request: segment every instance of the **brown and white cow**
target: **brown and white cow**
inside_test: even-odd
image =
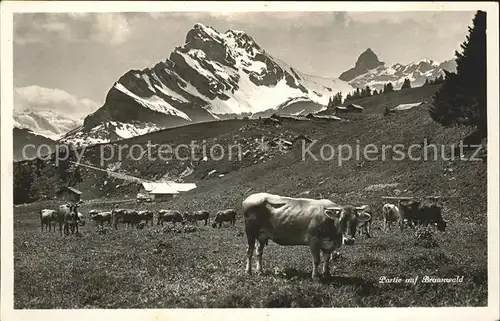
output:
[[[40,214],[41,228],[41,232],[43,232],[45,226],[45,231],[52,231],[52,224],[53,222],[57,222],[58,217],[57,216],[57,210],[46,209],[42,209],[39,214]],[[55,231],[55,227],[54,225],[54,229]]]
[[[414,227],[418,220],[419,213],[420,201],[408,200],[400,200],[399,205],[400,215],[401,217],[399,221],[400,228],[402,231],[405,225],[412,227]]]
[[[110,226],[112,221],[112,213],[111,211],[103,212],[99,212],[96,210],[90,210],[89,213],[90,219],[95,222],[96,222],[97,225],[103,226],[104,223],[107,222],[107,226]]]
[[[118,223],[124,223],[125,225],[125,229],[127,230],[129,226],[129,224],[132,228],[137,227],[138,224],[141,220],[136,210],[124,209],[113,209],[112,211],[112,215],[113,225],[114,229],[117,229]]]
[[[233,226],[235,225],[236,217],[236,211],[232,209],[225,209],[227,210],[217,212],[214,218],[214,220],[212,226],[214,229],[218,223],[220,229],[221,226],[222,228],[222,223],[224,222],[228,222]]]
[[[244,200],[242,204],[244,215],[245,229],[248,242],[246,272],[251,275],[252,258],[256,243],[258,241],[256,270],[260,272],[262,268],[262,260],[263,250],[269,239],[280,245],[288,246],[305,245],[309,246],[311,250],[313,266],[312,277],[317,278],[321,250],[324,257],[324,266],[323,271],[325,276],[329,275],[329,263],[332,251],[344,244],[350,245],[354,243],[356,230],[358,225],[371,219],[371,215],[363,211],[363,209],[350,206],[342,207],[326,199],[315,200],[315,199],[285,197],[266,193],[258,193],[251,195]]]
[[[69,235],[71,229],[71,234],[77,233],[79,232],[78,225],[78,209],[80,206],[81,202],[76,203],[70,203],[64,204],[59,206],[57,212],[57,222],[59,223],[59,227],[60,235],[62,235],[62,230],[64,226],[64,234]]]
[[[359,209],[366,213],[370,214],[370,219],[360,224],[359,227],[360,235],[365,235],[369,238],[371,238],[371,226],[373,219],[373,211],[371,206],[369,205],[363,205],[359,207]]]
[[[403,219],[401,215],[400,211],[397,205],[387,203],[385,204],[384,204],[382,208],[383,230],[385,231],[390,230],[391,226],[393,222],[397,222]],[[399,223],[402,224],[402,221]]]
[[[208,224],[210,215],[208,211],[204,210],[200,210],[190,213],[186,212],[184,216],[185,220],[190,223],[194,223],[196,226],[198,221],[204,221],[204,225],[206,226]]]
[[[160,223],[162,227],[164,222],[171,222],[174,226],[177,222],[182,223],[183,223],[183,218],[180,212],[173,210],[159,210],[157,217],[157,225],[160,225]]]
[[[425,226],[430,224],[436,226],[439,231],[445,231],[448,222],[444,220],[442,216],[442,210],[439,205],[426,202],[422,202],[419,207],[419,215],[416,220],[417,224],[421,224]]]

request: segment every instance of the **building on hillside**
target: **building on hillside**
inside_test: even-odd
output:
[[[172,199],[179,194],[179,192],[170,186],[166,184],[159,184],[155,186],[153,190],[149,192],[149,197],[150,195],[151,200],[158,202],[167,201]]]
[[[266,125],[277,125],[281,123],[281,121],[279,119],[275,118],[265,118],[263,123]]]
[[[186,192],[196,188],[197,186],[196,184],[192,183],[183,183],[171,182],[167,182],[167,184],[175,189],[179,192]]]
[[[57,197],[60,199],[71,202],[77,202],[81,200],[81,196],[82,192],[73,187],[67,186],[63,186],[65,187],[61,187],[57,193]]]
[[[420,107],[423,103],[424,102],[415,102],[417,103],[412,103],[400,104],[393,108],[391,111],[403,111],[411,109],[416,107]]]
[[[181,192],[185,192],[193,189],[197,187],[195,183],[178,183],[168,181],[170,182],[156,182],[154,183],[144,182],[139,186],[138,197],[146,195],[153,201],[164,201],[171,200]]]
[[[337,106],[335,109],[336,113],[359,113],[363,112],[363,107],[359,105],[350,103],[346,106]]]
[[[321,120],[326,120],[339,121],[343,120],[341,118],[333,115],[320,115],[311,113],[306,116],[306,117],[310,119]]]

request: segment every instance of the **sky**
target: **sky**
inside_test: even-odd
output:
[[[236,13],[210,12],[92,13],[15,13],[14,18],[14,84],[15,110],[30,109],[70,108],[71,112],[82,117],[102,106],[108,91],[119,78],[130,69],[144,69],[168,58],[173,49],[184,44],[187,32],[198,22],[222,32],[232,29],[244,31],[249,35],[264,49],[302,72],[323,77],[334,78],[353,66],[361,53],[370,47],[385,64],[405,64],[423,59],[430,59],[440,62],[454,58],[454,53],[465,39],[475,11],[430,11],[408,12],[251,12]]]

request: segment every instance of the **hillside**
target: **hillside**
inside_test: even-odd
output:
[[[17,161],[34,158],[50,154],[55,148],[56,142],[53,140],[44,136],[38,135],[34,133],[29,129],[13,127],[13,160]],[[47,147],[40,148],[43,144]],[[40,150],[40,155],[36,150]]]
[[[223,192],[218,189],[232,184],[243,187],[232,190],[241,192],[249,188],[271,188],[278,192],[286,192],[291,187],[303,186],[304,190],[310,190],[312,196],[328,196],[339,188],[357,190],[361,188],[353,185],[361,175],[356,171],[367,172],[373,176],[374,184],[383,184],[387,177],[402,177],[401,187],[416,192],[421,188],[430,189],[426,182],[431,178],[439,181],[440,186],[444,184],[440,172],[447,173],[448,167],[486,169],[485,165],[476,163],[418,162],[407,161],[390,163],[384,162],[350,162],[338,168],[332,166],[331,162],[299,161],[300,152],[296,146],[291,150],[279,151],[273,146],[268,153],[257,149],[259,139],[270,142],[281,139],[289,141],[302,134],[322,142],[333,144],[354,143],[359,140],[361,145],[391,143],[424,143],[424,138],[431,138],[433,142],[455,144],[470,132],[464,129],[445,129],[432,122],[427,113],[428,102],[414,109],[387,116],[382,116],[386,106],[394,107],[398,104],[415,102],[420,100],[429,101],[437,86],[427,86],[361,99],[355,102],[365,107],[363,114],[343,114],[344,122],[318,120],[282,120],[280,124],[266,124],[265,119],[217,121],[174,128],[132,138],[121,142],[122,146],[142,145],[147,151],[146,143],[150,142],[152,155],[158,155],[158,145],[167,144],[174,148],[180,144],[196,143],[200,146],[205,145],[207,151],[216,144],[230,146],[236,142],[245,156],[238,160],[235,154],[231,160],[203,159],[201,154],[197,152],[195,160],[165,160],[158,157],[150,162],[144,158],[139,161],[127,157],[117,160],[119,145],[97,145],[86,148],[82,162],[118,172],[152,180],[171,179],[199,183],[200,187],[191,193],[199,194],[207,183],[211,192]],[[84,199],[99,197],[134,197],[137,186],[94,170],[69,166],[69,181],[84,192]],[[15,168],[32,171],[35,183],[31,193],[37,195],[36,190],[51,191],[60,183],[57,178],[57,168],[50,162],[24,162]],[[333,182],[339,177],[346,178],[350,175],[354,181],[337,185]],[[104,157],[109,157],[112,149],[115,157],[101,161],[98,154],[103,147]],[[314,183],[314,177],[319,178],[324,175],[326,180],[321,184]],[[183,148],[180,153],[183,158],[189,156],[189,149]],[[436,187],[436,191],[452,193],[450,189]],[[421,178],[435,172],[437,177]],[[217,175],[209,177],[209,173],[215,170]],[[301,185],[289,180],[302,180]],[[36,172],[44,173],[38,180]],[[123,149],[123,154],[129,153],[129,149]],[[261,173],[254,177],[252,173]],[[454,184],[460,180],[449,182]]]
[[[323,144],[361,146],[375,144],[380,150],[385,145],[403,144],[406,148],[430,138],[431,143],[445,146],[445,156],[449,156],[451,146],[471,132],[465,128],[444,128],[431,120],[427,110],[428,104],[384,116],[383,112],[388,100],[392,104],[406,103],[427,89],[394,92],[389,100],[372,97],[364,99],[365,111],[341,122],[282,120],[280,125],[265,125],[263,120],[232,120],[186,126],[131,139],[127,143],[148,141],[180,143],[200,138],[199,128],[206,128],[207,142],[245,141],[245,146],[251,147],[252,162],[201,162],[185,180],[198,182],[198,187],[167,202],[124,206],[139,209],[173,209],[181,211],[207,210],[212,213],[232,207],[237,211],[236,225],[219,228],[198,225],[193,233],[172,233],[155,226],[133,231],[122,228],[102,233],[90,223],[81,228],[82,236],[64,238],[68,245],[61,248],[61,238],[48,234],[40,235],[37,213],[41,208],[53,208],[60,202],[52,201],[16,206],[14,216],[15,308],[220,308],[329,307],[433,307],[486,306],[488,302],[487,211],[487,165],[481,161],[434,159],[428,152],[428,160],[392,159],[390,149],[384,161],[379,154],[378,160],[353,159],[338,163],[338,156],[328,160],[303,158],[300,143],[284,154],[274,150],[262,159],[254,156],[254,140],[262,135],[276,137],[299,133],[305,134],[316,140],[310,152],[319,157]],[[342,247],[340,257],[331,263],[333,277],[316,282],[310,280],[311,265],[310,250],[305,246],[280,246],[270,241],[264,252],[264,275],[247,277],[244,273],[247,246],[241,209],[241,201],[255,191],[313,198],[326,197],[341,205],[370,204],[375,210],[371,238],[357,237],[355,245]],[[434,232],[435,247],[425,247],[417,241],[414,230],[383,231],[380,210],[384,197],[398,194],[418,197],[440,195],[444,219],[448,221],[446,233]],[[86,193],[103,189],[98,196],[110,195],[99,203],[86,202],[80,211],[87,214],[90,209],[110,210],[114,205],[111,201],[124,198],[122,187],[116,188],[106,175],[92,175],[81,169],[85,181],[78,186]],[[419,282],[415,284],[386,284],[379,282],[382,276],[403,278],[431,276],[441,278],[464,277],[460,284],[436,284]],[[120,165],[136,175],[157,175],[174,165],[166,162],[151,163],[143,160]],[[225,176],[203,175],[215,168]],[[415,148],[412,157],[423,156],[424,150]],[[175,163],[181,170],[186,164]]]

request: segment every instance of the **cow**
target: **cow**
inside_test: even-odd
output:
[[[355,235],[358,224],[363,223],[371,219],[371,215],[367,213],[361,208],[350,206],[342,207],[327,199],[320,199],[294,198],[265,193],[257,193],[249,196],[242,202],[244,217],[245,230],[248,243],[247,253],[246,273],[251,275],[252,267],[252,258],[256,243],[258,241],[256,270],[259,274],[262,269],[262,260],[263,250],[269,239],[280,245],[289,246],[308,245],[311,251],[313,267],[312,274],[313,279],[318,278],[318,268],[320,261],[320,252],[323,252],[324,259],[323,276],[329,276],[329,263],[332,251],[344,244],[351,245],[355,243]]]
[[[59,223],[59,227],[60,235],[62,235],[62,231],[64,226],[64,234],[68,236],[71,229],[71,234],[77,233],[79,232],[78,227],[78,208],[82,202],[77,203],[69,203],[61,205],[58,208],[56,216],[57,216],[57,222]]]
[[[228,222],[233,226],[235,225],[236,217],[236,211],[232,209],[228,209],[226,210],[217,212],[214,218],[214,220],[212,226],[214,229],[218,223],[220,229],[221,226],[222,228],[222,223],[224,222]]]
[[[150,221],[152,226],[154,223],[153,218],[154,220],[154,215],[153,211],[149,210],[142,210],[138,212],[138,214],[140,218],[140,220],[145,222],[145,226],[147,226]]]
[[[365,235],[369,238],[371,238],[372,237],[370,232],[371,230],[371,226],[373,218],[373,213],[372,208],[368,205],[363,205],[359,207],[359,208],[370,215],[370,219],[367,221],[360,224],[359,227],[360,235]]]
[[[439,231],[445,231],[448,222],[444,220],[442,216],[442,210],[440,206],[430,203],[424,202],[419,205],[419,211],[418,216],[415,220],[417,225],[422,225],[427,226],[430,224],[436,226]]]
[[[400,216],[399,224],[402,231],[405,225],[410,227],[414,227],[416,222],[418,221],[420,201],[408,200],[402,200],[399,202]]]
[[[430,224],[436,226],[439,231],[445,231],[448,222],[444,220],[442,216],[442,211],[441,207],[435,204],[430,203],[426,202],[415,201],[411,200],[411,201],[400,201],[401,214],[403,218],[407,223],[410,226],[414,227],[420,225],[428,226]]]
[[[387,203],[382,206],[383,231],[384,230],[385,231],[390,230],[392,223],[403,219],[401,216],[400,211],[397,205]]]
[[[111,211],[103,212],[99,212],[96,210],[90,210],[89,213],[90,219],[95,222],[96,222],[97,225],[99,225],[103,226],[104,222],[107,222],[107,226],[110,226],[112,221],[112,213]]]
[[[196,211],[192,213],[185,213],[185,220],[196,225],[198,221],[204,221],[204,225],[206,226],[208,224],[210,215],[208,211],[203,210],[197,211]]]
[[[183,218],[180,212],[172,210],[159,210],[157,217],[157,225],[161,225],[162,227],[164,222],[170,222],[175,225],[178,222],[182,224],[183,222]]]
[[[46,209],[42,209],[39,214],[40,214],[41,228],[41,232],[43,233],[45,226],[45,231],[51,231],[52,229],[52,222],[57,222],[57,212],[56,210]],[[55,226],[54,229],[55,231]]]
[[[125,229],[127,230],[129,226],[129,224],[132,228],[137,227],[138,224],[141,220],[136,210],[124,209],[114,209],[110,212],[112,213],[113,226],[116,231],[118,224],[119,223],[124,223],[126,224]]]
[[[189,223],[193,223],[197,225],[197,222],[196,217],[188,212],[184,212],[183,214],[182,212],[183,222]]]

